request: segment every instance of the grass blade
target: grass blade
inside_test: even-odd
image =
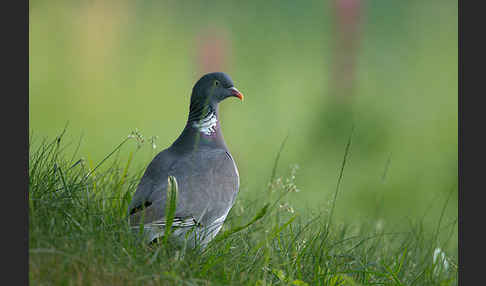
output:
[[[176,178],[172,176],[169,176],[168,179],[167,193],[166,204],[166,214],[165,212],[166,222],[163,243],[167,244],[169,238],[171,233],[172,226],[174,219],[176,211],[177,196],[178,192],[178,187]]]

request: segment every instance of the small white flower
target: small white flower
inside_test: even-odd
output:
[[[382,219],[378,219],[375,226],[376,230],[376,231],[381,232],[383,229],[384,224],[384,220]]]
[[[159,136],[153,136],[149,138],[149,140],[151,144],[153,149],[156,149],[157,146],[155,142],[158,137]]]
[[[434,272],[435,275],[438,275],[441,270],[443,269],[446,271],[448,270],[449,264],[445,254],[439,247],[435,249],[433,255],[433,264],[435,265]]]
[[[279,204],[280,209],[282,209],[288,212],[293,213],[294,213],[294,209],[287,203],[283,203],[285,204]]]

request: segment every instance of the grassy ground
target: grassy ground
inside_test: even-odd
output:
[[[50,141],[31,135],[29,165],[29,276],[31,285],[457,285],[457,246],[452,238],[457,228],[456,221],[447,224],[443,218],[444,207],[432,231],[424,227],[421,219],[384,225],[379,221],[358,221],[352,224],[341,222],[333,218],[334,209],[339,206],[339,183],[346,181],[346,156],[349,145],[343,147],[341,173],[336,174],[336,190],[330,202],[321,209],[293,209],[286,198],[288,194],[297,192],[295,168],[284,174],[277,172],[278,156],[267,185],[257,197],[240,194],[220,233],[205,250],[177,250],[160,245],[148,246],[140,242],[130,231],[126,217],[127,207],[143,171],[130,165],[137,152],[131,152],[128,160],[120,159],[119,148],[129,140],[141,139],[134,133],[96,165],[91,166],[79,157],[77,143],[65,142],[62,135]],[[237,232],[232,231],[256,218],[254,222]],[[442,205],[447,206],[452,191]]]

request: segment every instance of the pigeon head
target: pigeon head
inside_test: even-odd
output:
[[[192,91],[190,107],[190,112],[194,114],[206,113],[201,111],[208,108],[216,109],[217,104],[228,97],[236,97],[243,101],[243,96],[241,92],[236,89],[232,80],[228,75],[222,72],[215,72],[213,73],[209,73],[201,77],[196,83]]]

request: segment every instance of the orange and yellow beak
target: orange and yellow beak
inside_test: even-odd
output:
[[[234,96],[238,98],[239,98],[242,102],[244,97],[243,95],[239,90],[234,87],[230,87],[229,89],[231,90],[232,94],[232,96]]]

